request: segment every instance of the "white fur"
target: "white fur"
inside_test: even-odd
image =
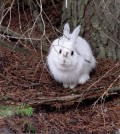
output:
[[[67,42],[70,37],[70,28],[68,23],[67,22],[64,26],[63,32],[63,36],[61,37],[60,37],[54,41],[54,45],[58,45],[63,44],[66,40]]]
[[[82,84],[89,80],[89,74],[92,69],[95,68],[96,62],[89,45],[84,39],[78,36],[80,29],[80,27],[77,27],[73,32],[72,34],[69,34],[69,31],[65,32],[65,30],[64,31],[63,33],[68,37],[71,39],[69,41],[68,38],[65,39],[63,34],[63,37],[60,42],[59,39],[54,40],[51,47],[49,54],[47,58],[47,61],[50,71],[54,77],[56,81],[63,83],[64,88],[72,88],[76,87],[77,84]],[[73,50],[75,54],[71,55],[71,54]],[[61,49],[61,54],[60,52]],[[65,25],[64,28],[65,29]],[[68,27],[67,29],[69,29]]]

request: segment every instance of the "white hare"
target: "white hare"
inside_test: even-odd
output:
[[[90,47],[88,43],[82,38],[78,36],[78,35],[80,31],[80,26],[79,26],[70,34],[69,24],[67,23],[64,27],[63,36],[58,39],[54,40],[50,49],[49,55],[48,55],[47,59],[47,63],[49,67],[51,73],[54,77],[56,81],[63,83],[64,88],[74,88],[78,85],[76,84],[83,84],[87,81],[88,81],[90,77],[89,76],[90,71],[96,66],[96,61],[93,55]]]

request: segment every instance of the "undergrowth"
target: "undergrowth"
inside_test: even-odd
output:
[[[16,115],[27,116],[31,116],[33,113],[33,108],[25,104],[22,104],[18,106],[12,105],[4,106],[0,106],[0,118],[8,117]]]

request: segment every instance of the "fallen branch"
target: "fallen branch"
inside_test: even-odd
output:
[[[17,43],[21,40],[25,41],[26,44],[27,42],[27,44],[32,46],[34,43],[34,47],[36,48],[40,48],[40,42],[38,42],[42,39],[29,38],[24,35],[21,34],[10,29],[5,27],[6,26],[0,26],[0,30],[1,36],[2,34],[4,38],[4,36],[10,39],[16,39]],[[42,49],[44,52],[48,52],[48,47],[44,45],[42,45]],[[33,43],[31,43],[32,40]]]
[[[118,87],[113,87],[109,89],[108,93],[110,94],[115,93],[120,93],[120,86],[116,86]]]
[[[5,27],[6,26],[0,26],[0,33],[3,34],[4,33],[6,35],[10,35],[12,39],[13,38],[21,38],[22,36],[22,35],[10,29]],[[24,36],[23,36],[24,38],[26,37]]]
[[[5,47],[11,50],[15,49],[13,50],[21,53],[22,53],[26,55],[30,55],[32,53],[27,49],[26,49],[23,47],[19,47],[19,45],[16,45],[12,43],[2,40],[0,40],[0,45],[1,47]]]
[[[49,98],[43,97],[36,100],[37,101],[28,102],[29,105],[35,107],[33,106],[37,106],[45,104],[50,104],[58,102],[58,103],[62,103],[73,102],[74,101],[75,102],[79,102],[79,101],[82,96],[82,94],[77,94],[79,95],[72,95],[68,96],[56,97]],[[119,94],[120,92],[120,86],[116,86],[118,87],[112,87],[108,92],[108,96],[115,94]],[[89,98],[89,95],[86,99],[85,97],[84,100],[88,100],[93,98]],[[100,98],[98,97],[100,96],[95,96],[97,97],[92,99],[95,99]]]
[[[71,96],[57,97],[47,98],[43,97],[38,99],[37,100],[32,102],[28,102],[29,105],[32,106],[36,106],[46,104],[54,103],[55,102],[64,103],[68,102],[75,101],[81,97],[81,95],[69,95]]]

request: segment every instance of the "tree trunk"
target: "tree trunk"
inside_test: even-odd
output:
[[[1,25],[1,21],[4,9],[4,1],[2,0],[0,0],[0,23]]]
[[[67,22],[69,22],[73,30],[77,25],[81,25],[82,26],[81,31],[82,36],[90,43],[96,57],[102,57],[100,58],[106,57],[111,58],[115,60],[120,60],[120,0],[68,0],[68,5],[66,9],[65,4],[66,0],[64,0],[63,8],[62,21],[62,25]]]

